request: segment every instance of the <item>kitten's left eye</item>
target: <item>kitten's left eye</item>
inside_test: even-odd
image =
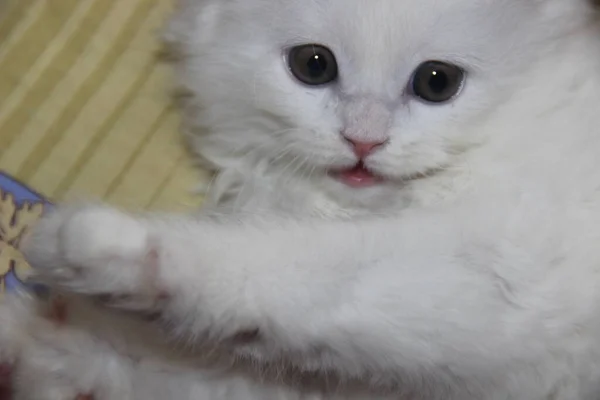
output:
[[[448,101],[458,95],[462,88],[465,76],[464,72],[460,67],[450,64],[438,61],[428,61],[421,64],[414,73],[412,80],[412,90],[413,94],[428,102],[435,103],[440,103]]]
[[[329,49],[323,46],[314,44],[308,44],[294,47],[289,51],[288,58],[288,62],[290,70],[295,77],[300,81],[308,85],[321,85],[329,83],[336,79],[338,74],[338,66],[334,55]]]

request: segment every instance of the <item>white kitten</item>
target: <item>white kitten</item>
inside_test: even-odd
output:
[[[600,102],[600,26],[596,12],[583,0],[408,0],[182,0],[167,36],[179,49],[178,77],[187,95],[183,102],[186,132],[195,151],[217,174],[205,216],[132,216],[102,206],[62,207],[45,218],[29,238],[25,250],[41,281],[66,294],[68,320],[58,326],[40,316],[49,304],[13,296],[0,309],[0,357],[16,363],[18,399],[62,400],[93,392],[96,400],[113,399],[443,399],[594,400],[600,391],[600,131],[597,115]],[[169,344],[170,337],[192,345],[179,350]],[[154,313],[161,317],[153,323],[136,317]],[[93,305],[97,294],[111,307]]]

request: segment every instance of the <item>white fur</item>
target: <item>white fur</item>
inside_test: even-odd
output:
[[[93,392],[98,399],[260,399],[595,400],[600,392],[600,129],[597,109],[600,102],[600,28],[597,15],[584,0],[410,0],[182,0],[166,38],[178,49],[177,75],[184,90],[185,129],[192,147],[205,163],[217,171],[207,211],[201,216],[134,216],[101,206],[62,207],[43,219],[24,249],[40,280],[66,295],[71,309],[68,325],[55,327],[37,316],[45,303],[13,298],[0,309],[0,350],[0,356],[17,364],[20,383],[18,400],[61,400],[76,393]],[[460,96],[448,104],[432,106],[410,97],[405,89],[413,68],[428,58],[452,61],[465,67],[468,79]],[[281,58],[286,45],[320,42],[334,50],[340,66],[340,80],[326,88],[308,88],[294,81]],[[389,144],[365,160],[365,165],[389,179],[383,184],[363,190],[346,187],[326,174],[327,169],[355,164],[351,150],[338,133],[344,128],[361,132],[369,139],[369,126],[390,126],[371,134],[389,137]],[[163,330],[135,316],[160,311]],[[107,309],[93,304],[94,295],[111,295]],[[374,107],[385,107],[390,114],[366,112]],[[172,338],[189,346],[173,346]],[[16,312],[25,306],[31,314]]]

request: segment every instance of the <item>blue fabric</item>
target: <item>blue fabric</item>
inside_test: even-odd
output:
[[[24,235],[32,226],[35,222],[51,205],[44,197],[4,172],[0,171],[0,291],[5,290],[9,291],[23,286],[22,277],[29,267],[18,250],[20,242]]]

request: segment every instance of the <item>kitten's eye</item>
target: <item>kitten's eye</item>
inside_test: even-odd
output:
[[[428,102],[437,103],[448,101],[457,95],[460,91],[463,85],[464,77],[464,71],[457,66],[437,61],[427,61],[420,65],[415,71],[412,80],[412,90],[415,95]]]
[[[322,85],[330,82],[336,79],[338,72],[337,62],[332,52],[324,46],[311,44],[294,47],[290,51],[288,57],[289,68],[294,76],[300,81],[309,85]]]

